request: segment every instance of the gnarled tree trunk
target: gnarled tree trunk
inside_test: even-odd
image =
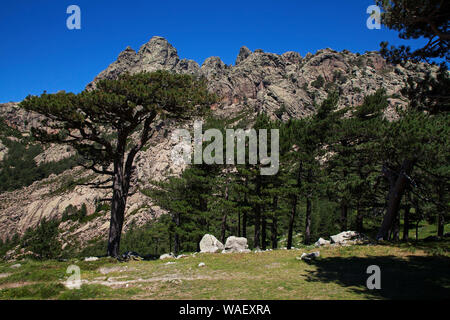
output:
[[[125,178],[123,164],[124,159],[123,155],[117,157],[114,162],[113,192],[111,203],[111,214],[109,234],[108,242],[107,255],[113,257],[119,257],[120,251],[120,243],[126,205],[128,190],[125,190]]]
[[[401,200],[406,188],[409,184],[409,176],[413,168],[415,161],[412,159],[404,160],[399,174],[397,176],[394,183],[392,183],[391,188],[389,193],[387,210],[380,228],[377,235],[377,240],[387,240],[389,235],[389,231],[392,228],[394,220],[398,214],[399,209]],[[389,171],[388,175],[391,179],[395,173]]]

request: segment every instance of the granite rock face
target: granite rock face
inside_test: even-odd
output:
[[[407,101],[398,93],[404,85],[408,75],[414,74],[420,77],[433,68],[429,65],[423,64],[410,65],[406,68],[388,65],[382,57],[375,52],[369,52],[362,55],[346,51],[338,52],[328,48],[318,51],[314,54],[308,53],[303,59],[298,52],[289,51],[281,55],[265,52],[260,49],[253,51],[244,46],[240,48],[234,65],[227,65],[218,57],[211,57],[205,60],[201,67],[194,61],[179,58],[176,50],[166,39],[155,36],[136,52],[129,47],[119,54],[118,59],[98,75],[87,88],[95,87],[95,81],[106,78],[113,78],[124,72],[134,73],[144,71],[164,70],[207,77],[210,90],[218,94],[221,99],[219,106],[215,106],[216,114],[228,116],[235,114],[247,109],[254,113],[263,111],[274,117],[286,120],[291,117],[302,117],[315,112],[314,105],[325,99],[328,91],[335,89],[341,92],[340,107],[361,105],[365,95],[373,93],[381,87],[386,88],[388,96],[395,94],[398,98],[390,100],[391,106],[386,112],[387,118],[395,118],[394,106],[405,105]],[[323,79],[322,85],[316,81],[319,77]]]
[[[185,59],[181,60],[178,56],[177,50],[165,39],[161,37],[155,36],[147,43],[141,46],[138,52],[134,51],[130,46],[120,53],[116,61],[111,64],[108,68],[100,73],[94,80],[94,82],[89,84],[87,88],[91,88],[95,87],[95,82],[101,79],[113,79],[124,72],[135,73],[145,71],[150,72],[160,70],[166,70],[175,71],[180,73],[199,74],[200,68],[198,64],[194,61]]]

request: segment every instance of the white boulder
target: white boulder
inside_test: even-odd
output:
[[[100,259],[97,257],[87,257],[83,260],[88,262],[92,261],[96,261]]]
[[[315,246],[318,247],[325,245],[329,245],[330,243],[331,242],[322,238],[320,238],[315,242]]]
[[[172,254],[174,253],[170,253],[168,254],[164,254],[160,256],[160,260],[169,259],[173,259],[177,258]]]
[[[354,231],[345,231],[335,235],[331,236],[331,243],[341,244],[345,244],[349,241],[357,240],[361,238],[362,236],[358,233]]]
[[[248,248],[247,239],[244,237],[239,237],[231,236],[227,238],[225,245],[225,252],[236,252],[240,253],[245,252],[251,252]]]
[[[203,253],[214,253],[219,252],[224,249],[224,245],[212,235],[208,234],[205,234],[201,240],[199,246],[200,244],[200,252]]]
[[[310,253],[304,253],[299,257],[295,258],[298,260],[303,260],[310,261],[320,256],[320,252],[318,251]]]

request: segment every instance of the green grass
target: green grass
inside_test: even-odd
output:
[[[200,254],[177,260],[136,261],[121,263],[109,258],[103,258],[93,262],[87,262],[79,260],[38,262],[29,260],[21,261],[21,268],[11,268],[12,263],[0,263],[0,299],[257,299],[413,299],[420,298],[431,299],[448,297],[450,293],[450,240],[432,243],[414,242],[395,245],[387,243],[385,244],[343,247],[325,247],[317,249],[279,250],[258,253],[236,254]],[[74,264],[80,267],[83,284],[80,289],[69,290],[63,284],[69,276],[66,272],[67,266]],[[366,268],[373,263],[381,268],[381,290],[367,290],[366,285],[367,276]],[[295,259],[304,251],[310,252],[319,249],[322,255],[315,261],[308,263]],[[198,267],[199,262],[204,262],[206,267]],[[176,264],[166,264],[170,261]]]
[[[428,237],[429,236],[435,236],[437,233],[437,225],[435,224],[430,224],[424,221],[419,224],[418,232],[419,236],[419,239],[423,239]],[[415,226],[411,224],[408,235],[409,239],[415,239],[416,235]],[[450,224],[446,224],[444,227],[444,234],[448,232],[450,232]],[[400,237],[403,237],[403,224],[401,224],[400,227],[401,232],[400,233]]]

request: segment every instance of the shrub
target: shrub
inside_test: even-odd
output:
[[[336,82],[341,83],[341,84],[346,82],[348,78],[340,71],[335,71],[333,76],[333,80]]]
[[[286,111],[287,113],[287,110],[285,104],[282,104],[280,108],[275,111],[275,114],[280,120],[282,116]]]
[[[8,251],[12,249],[20,243],[20,239],[18,234],[15,234],[11,239],[7,239],[4,241],[0,239],[0,257],[3,257]]]
[[[87,209],[85,204],[83,204],[80,209],[78,209],[74,206],[73,205],[69,205],[65,210],[62,216],[62,221],[68,221],[66,220],[76,221],[80,221],[84,219],[87,215]]]
[[[44,218],[36,229],[29,228],[25,233],[22,239],[22,247],[31,251],[36,254],[39,259],[53,259],[58,258],[61,253],[61,246],[57,238],[59,232],[58,227],[60,222],[56,220],[48,220]]]
[[[324,78],[320,75],[319,75],[317,79],[311,83],[312,86],[318,89],[322,87],[323,86],[325,82]]]
[[[364,59],[365,60],[362,56],[358,56],[358,58],[354,60],[353,64],[359,68],[363,68],[365,65]]]

